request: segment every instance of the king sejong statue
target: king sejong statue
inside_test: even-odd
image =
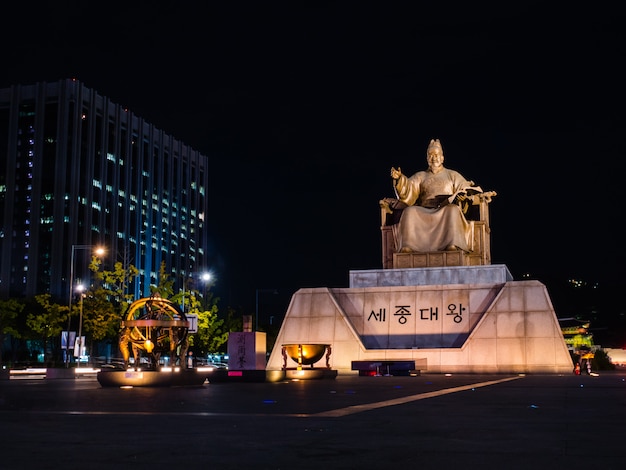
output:
[[[406,205],[399,220],[396,235],[397,252],[428,252],[450,250],[470,251],[471,238],[471,227],[465,216],[472,199],[483,192],[481,188],[465,178],[458,172],[444,167],[444,155],[441,143],[438,139],[432,139],[426,151],[428,165],[427,169],[416,173],[409,177],[403,174],[400,168],[391,167],[391,175],[396,196],[401,206]]]

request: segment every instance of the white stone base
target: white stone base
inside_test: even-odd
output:
[[[426,360],[427,370],[422,372],[446,373],[572,373],[572,362],[545,286],[537,281],[505,281],[492,283],[481,283],[422,285],[405,285],[341,288],[308,288],[298,290],[293,296],[267,365],[266,370],[280,370],[284,364],[280,345],[294,343],[322,343],[331,345],[330,366],[341,374],[354,374],[350,363],[357,360]],[[485,266],[466,268],[484,270]]]

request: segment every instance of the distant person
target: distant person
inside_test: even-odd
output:
[[[409,177],[403,174],[400,168],[391,167],[391,175],[397,199],[406,205],[399,220],[396,238],[398,252],[424,252],[454,250],[470,251],[471,233],[471,226],[466,219],[464,212],[469,204],[468,195],[482,193],[482,189],[456,171],[443,167],[444,155],[441,143],[438,139],[432,139],[426,151],[428,168]]]
[[[193,352],[191,351],[188,352],[187,363],[187,368],[191,369],[194,368],[194,361]]]

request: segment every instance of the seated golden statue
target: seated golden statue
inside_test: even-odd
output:
[[[432,139],[427,149],[428,168],[409,177],[403,174],[400,168],[390,168],[396,198],[386,198],[381,200],[383,240],[383,268],[447,266],[490,264],[488,212],[487,205],[496,192],[485,192],[471,181],[466,179],[458,172],[444,167],[444,155],[440,140]],[[478,221],[468,218],[469,209],[474,205],[479,206]]]

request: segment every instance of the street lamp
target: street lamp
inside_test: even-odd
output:
[[[278,292],[276,289],[256,289],[255,315],[255,331],[259,331],[259,322],[258,318],[259,308],[259,293],[272,293],[277,296]]]
[[[83,311],[83,300],[85,296],[84,289],[86,288],[81,284],[76,287],[76,289],[80,294],[80,306],[79,325],[77,345],[78,347],[78,353],[74,352],[78,359],[77,366],[77,370],[80,366],[80,360],[82,355],[83,347],[82,333]]]
[[[203,298],[202,301],[204,306],[206,307],[206,302],[205,297],[206,299],[207,285],[213,280],[213,276],[210,272],[206,272],[201,274],[200,279],[202,280],[203,284],[203,290],[202,294]]]
[[[183,278],[182,289],[182,312],[185,313],[185,290],[186,282],[188,278],[191,279],[193,278],[193,274],[189,274],[189,276]],[[203,282],[205,287],[206,288],[206,284],[210,281],[212,280],[212,276],[210,272],[205,272],[200,275],[200,278]],[[206,292],[205,288],[204,294]]]
[[[69,308],[68,317],[67,338],[66,345],[66,368],[69,367],[70,355],[69,357],[70,341],[71,314],[72,312],[72,300],[74,285],[73,287],[74,279],[74,266],[75,250],[88,250],[94,248],[94,245],[72,245],[71,253],[70,268],[69,293],[69,299],[68,304]],[[95,251],[96,254],[100,255],[104,254],[104,248],[98,247]]]

